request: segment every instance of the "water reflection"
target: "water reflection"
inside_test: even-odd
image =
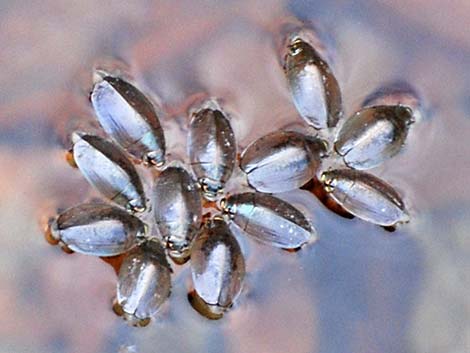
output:
[[[305,275],[314,291],[313,299],[316,304],[319,342],[317,351],[344,352],[344,346],[359,352],[410,352],[406,339],[413,302],[421,283],[423,258],[418,244],[403,228],[392,235],[378,227],[356,219],[351,220],[335,218],[333,214],[325,210],[317,200],[312,200],[307,192],[299,191],[284,196],[288,201],[292,202],[306,210],[310,210],[312,220],[316,224],[320,237],[317,248],[302,255]]]

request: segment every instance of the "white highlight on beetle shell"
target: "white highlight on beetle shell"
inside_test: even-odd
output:
[[[165,142],[164,133],[153,105],[137,88],[120,78],[109,76],[104,76],[101,81],[97,82],[94,87],[91,96],[91,101],[97,117],[101,125],[106,132],[111,137],[126,150],[137,158],[141,159],[145,162],[159,166],[163,165],[165,161]]]
[[[290,204],[278,198],[268,194],[256,193],[244,193],[229,196],[228,198],[221,201],[221,206],[225,213],[229,214],[232,221],[245,232],[260,242],[284,249],[297,249],[307,243],[311,243],[317,240],[317,233],[313,226],[308,220],[303,213]]]
[[[192,177],[185,169],[177,166],[169,166],[160,174],[156,180],[154,190],[154,215],[158,230],[169,252],[170,257],[177,262],[183,262],[187,260],[192,240],[198,231],[201,223],[202,215],[202,202],[201,195],[195,180]]]
[[[409,217],[404,204],[400,196],[391,186],[380,179],[372,175],[367,173],[349,169],[341,169],[328,171],[323,173],[321,179],[326,189],[336,202],[337,202],[348,211],[357,217],[372,223],[384,226],[391,226],[409,221]]]
[[[191,270],[194,287],[198,296],[208,305],[217,306],[217,309],[224,310],[230,307],[241,292],[243,279],[245,274],[245,262],[239,245],[236,239],[223,219],[217,217],[207,222],[195,239],[191,254]]]
[[[289,45],[296,40],[300,39],[308,44],[315,49],[319,56],[325,60],[329,65],[333,64],[336,58],[335,47],[332,36],[330,36],[320,28],[318,23],[300,21],[297,19],[290,18],[279,26],[279,40],[277,44],[277,49],[281,56],[281,64],[284,65],[282,61],[285,57],[289,49]]]
[[[136,245],[139,239],[145,235],[145,226],[139,219],[131,215],[119,208],[104,204],[91,204],[83,204],[69,209],[62,213],[55,219],[51,225],[51,233],[53,238],[57,240],[71,250],[82,254],[98,256],[115,256],[126,252]]]
[[[338,83],[328,64],[318,53],[312,46],[299,37],[292,37],[288,45],[288,52],[284,60],[284,69],[291,92],[294,104],[299,113],[307,123],[316,129],[322,129],[335,127],[342,114],[342,102],[340,90]]]
[[[192,168],[197,177],[206,198],[212,200],[222,191],[225,184],[232,174],[235,165],[236,157],[236,144],[234,134],[230,122],[221,110],[216,107],[212,108],[203,106],[202,108],[192,113],[188,136],[188,152]]]
[[[326,142],[317,138],[310,137],[297,132],[289,131],[277,131],[262,137],[251,144],[243,151],[240,161],[240,168],[246,173],[249,184],[258,191],[270,193],[278,193],[293,190],[298,188],[306,183],[314,177],[321,163],[321,158],[325,156],[327,147]]]
[[[127,158],[123,151],[110,142],[98,136],[79,133],[74,133],[72,136],[73,144],[73,154],[74,160],[80,170],[89,183],[99,191],[104,196],[129,210],[141,212],[145,210],[146,206],[146,202],[142,184],[133,164]]]
[[[138,324],[153,317],[158,312],[162,305],[170,295],[171,289],[171,269],[168,263],[162,246],[155,240],[149,240],[131,251],[125,258],[119,271],[117,290],[117,303],[122,311],[123,317],[132,324]]]
[[[335,149],[343,158],[345,162],[349,167],[360,170],[372,168],[380,164],[384,161],[396,155],[402,148],[408,135],[409,125],[414,122],[411,110],[409,108],[400,106],[375,106],[362,109],[344,122],[336,138],[335,145]]]

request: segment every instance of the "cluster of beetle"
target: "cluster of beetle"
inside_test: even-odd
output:
[[[317,239],[315,228],[300,210],[271,194],[298,189],[315,180],[316,186],[321,185],[322,198],[342,211],[372,223],[386,227],[409,221],[409,215],[399,194],[388,183],[362,170],[372,168],[397,154],[404,144],[410,125],[421,116],[419,96],[406,84],[389,84],[371,94],[364,102],[361,109],[343,122],[338,130],[334,130],[343,114],[339,85],[326,59],[311,39],[315,34],[308,27],[298,27],[290,31],[285,38],[281,59],[294,104],[306,123],[319,132],[315,135],[294,131],[275,131],[251,143],[238,158],[237,146],[229,117],[215,100],[209,100],[191,112],[188,136],[188,152],[192,172],[180,163],[166,163],[165,137],[153,103],[136,87],[118,75],[98,71],[90,99],[98,121],[113,142],[96,135],[80,132],[72,133],[73,148],[68,155],[69,162],[78,168],[90,184],[115,205],[99,202],[81,204],[62,212],[50,222],[46,235],[49,242],[61,245],[65,250],[102,257],[125,255],[119,270],[114,310],[132,324],[142,326],[147,325],[170,295],[172,270],[167,260],[167,255],[177,264],[190,263],[194,289],[189,296],[191,305],[202,314],[213,319],[220,318],[240,294],[245,271],[244,258],[237,240],[231,232],[231,226],[236,226],[257,241],[287,250],[296,250]],[[223,189],[238,161],[249,185],[256,191],[224,196]],[[144,165],[154,168],[158,174],[154,180],[150,207],[142,182],[131,158],[143,161]],[[214,205],[219,210],[215,216],[203,216],[204,205]],[[321,170],[326,158],[344,166]],[[322,131],[329,131],[334,140],[332,146],[320,136]]]

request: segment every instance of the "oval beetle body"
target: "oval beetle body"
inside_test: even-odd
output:
[[[199,230],[202,218],[202,202],[201,195],[195,180],[184,168],[172,166],[170,166],[163,170],[156,180],[154,188],[154,216],[159,233],[162,238],[171,258],[178,263],[185,263],[189,258],[189,254],[192,241]]]
[[[112,143],[98,136],[80,133],[75,132],[72,136],[73,144],[73,155],[74,161],[88,182],[100,192],[104,196],[121,206],[133,212],[143,212],[146,208],[146,201],[142,183],[138,174],[134,166],[120,149]]]
[[[284,68],[294,104],[297,110],[305,122],[316,129],[322,129],[335,127],[342,115],[342,101],[339,85],[333,73],[328,64],[309,43],[298,37],[293,37],[288,44],[288,52],[284,60]]]
[[[154,106],[144,94],[133,85],[121,78],[117,77],[109,76],[105,74],[94,86],[91,95],[91,101],[95,112],[100,124],[109,136],[113,138],[117,143],[135,157],[142,160],[146,163],[158,166],[162,166],[165,162],[165,152],[166,150],[164,133]]]
[[[52,238],[74,252],[96,256],[101,256],[105,257],[118,255],[126,252],[136,245],[141,237],[145,237],[146,229],[144,223],[137,218],[131,215],[122,209],[105,204],[100,204],[88,203],[73,207],[63,212],[54,220],[50,226],[50,231]]]
[[[204,224],[200,232],[195,239],[191,254],[191,267],[192,277],[195,293],[206,305],[206,309],[216,315],[222,315],[232,304],[240,294],[245,273],[245,262],[239,244],[222,217],[215,217]]]
[[[335,200],[337,202],[348,211],[359,218],[378,225],[385,226],[393,226],[399,223],[404,223],[409,221],[409,216],[406,210],[405,204],[399,194],[391,186],[380,179],[368,173],[347,169],[341,169],[328,171],[323,173],[321,179],[326,189]]]
[[[258,191],[270,193],[278,193],[296,189],[308,182],[315,174],[319,168],[321,163],[321,159],[326,155],[327,147],[326,142],[318,138],[310,137],[294,131],[278,131],[269,134],[255,141],[251,144],[243,151],[240,162],[240,168],[246,173],[249,185]]]
[[[204,108],[193,113],[189,128],[188,141],[188,149],[191,166],[198,179],[205,197],[211,200],[215,199],[217,195],[221,193],[226,182],[230,177],[233,171],[236,159],[236,144],[234,134],[230,122],[219,109]]]
[[[170,295],[171,291],[171,268],[166,259],[166,256],[162,247],[156,240],[149,240],[138,247],[134,248],[125,258],[119,271],[117,289],[117,295],[113,310],[119,315],[124,317],[130,324],[138,326],[145,326],[158,311]]]
[[[243,193],[241,194],[232,195],[221,201],[221,207],[225,213],[229,215],[232,221],[240,228],[256,240],[269,245],[289,250],[298,249],[304,245],[316,241],[317,237],[316,231],[303,213],[290,204],[278,198],[268,194],[256,193]]]
[[[335,145],[335,149],[343,158],[346,165],[352,168],[362,170],[372,168],[380,164],[384,161],[398,154],[402,148],[408,134],[409,126],[413,121],[412,111],[409,108],[401,106],[375,106],[362,109],[344,122],[336,138]]]

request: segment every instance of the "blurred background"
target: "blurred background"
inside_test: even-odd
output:
[[[0,1],[0,344],[0,352],[97,353],[117,352],[314,353],[379,353],[464,353],[470,351],[470,190],[467,184],[470,173],[470,1],[458,0],[447,2],[433,0],[357,1],[242,0],[232,1],[179,0],[93,1]],[[335,64],[334,69],[342,88],[346,114],[351,114],[366,95],[386,80],[405,79],[421,90],[429,108],[427,118],[412,130],[405,151],[372,172],[396,186],[410,206],[413,221],[392,234],[362,221],[344,219],[328,211],[309,193],[302,191],[280,196],[303,204],[318,229],[321,241],[294,254],[262,246],[239,235],[247,260],[247,278],[243,293],[233,310],[220,321],[210,321],[198,315],[187,302],[186,294],[190,284],[188,265],[175,269],[172,298],[156,322],[144,329],[131,328],[111,311],[116,279],[113,269],[98,258],[66,254],[44,242],[41,224],[59,208],[70,207],[94,195],[82,177],[65,163],[63,156],[68,134],[73,128],[93,125],[93,116],[87,101],[92,69],[97,63],[120,62],[146,91],[158,96],[167,114],[164,122],[172,155],[184,158],[186,110],[189,101],[203,92],[223,98],[225,106],[234,115],[234,128],[241,147],[267,132],[300,121],[290,100],[274,44],[279,23],[291,17],[312,21],[326,33]]]

